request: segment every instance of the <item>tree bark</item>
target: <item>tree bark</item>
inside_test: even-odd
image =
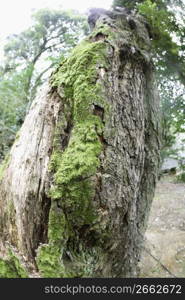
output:
[[[49,87],[35,100],[15,142],[5,165],[0,185],[0,209],[1,253],[7,254],[6,242],[15,247],[26,260],[32,264],[42,277],[137,277],[139,271],[137,266],[142,248],[143,236],[146,228],[148,215],[153,197],[158,173],[160,144],[159,140],[160,130],[159,98],[155,84],[154,71],[150,53],[150,40],[145,21],[141,16],[134,14],[109,13],[105,11],[96,16],[96,26],[88,38],[75,48],[71,55],[51,77]]]

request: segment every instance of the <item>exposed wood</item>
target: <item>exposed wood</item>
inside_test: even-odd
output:
[[[138,268],[144,233],[156,183],[159,164],[160,136],[159,124],[160,120],[159,105],[159,98],[155,84],[154,73],[150,52],[150,39],[145,20],[134,13],[125,14],[99,13],[93,22],[95,28],[84,44],[77,48],[70,58],[62,64],[53,76],[55,88],[48,87],[34,102],[20,132],[19,137],[12,148],[9,161],[0,185],[0,215],[1,221],[0,225],[2,242],[8,241],[13,245],[30,261],[34,261],[37,252],[37,267],[43,276],[52,276],[89,277],[133,277],[138,275]],[[58,140],[54,142],[54,130]],[[53,170],[49,165],[55,164]],[[81,60],[78,55],[82,55]]]

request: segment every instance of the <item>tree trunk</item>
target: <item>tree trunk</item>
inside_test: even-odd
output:
[[[13,246],[25,260],[28,271],[30,262],[42,277],[138,277],[138,268],[144,233],[156,183],[159,163],[159,98],[156,90],[150,53],[150,40],[145,21],[142,17],[132,13],[128,15],[97,10],[95,21],[96,25],[90,36],[74,49],[70,56],[51,77],[50,85],[44,93],[35,100],[27,116],[3,169],[0,187],[0,209],[1,251],[3,255],[7,255],[6,262],[8,263],[8,248]]]

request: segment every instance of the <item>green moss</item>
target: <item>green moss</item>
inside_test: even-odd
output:
[[[86,40],[79,45],[75,48],[70,57],[61,67],[59,71],[53,76],[52,84],[56,86],[62,86],[64,90],[64,94],[66,99],[73,99],[73,111],[74,121],[81,121],[85,120],[90,116],[92,107],[90,106],[94,103],[98,104],[103,104],[102,97],[103,99],[102,90],[100,84],[96,82],[98,77],[97,74],[98,67],[107,67],[106,54],[106,45],[103,41],[94,42],[90,42]]]
[[[90,36],[92,38],[94,38],[100,33],[109,39],[112,37],[114,37],[115,33],[116,32],[110,31],[110,26],[107,24],[102,24],[101,22],[99,25],[97,21],[96,26],[96,27],[92,32]]]
[[[97,129],[96,125],[91,122],[85,122],[76,126],[72,132],[71,137],[69,144],[67,148],[63,153],[59,152],[53,154],[51,160],[51,164],[54,168],[56,172],[55,175],[55,182],[57,186],[61,186],[67,184],[75,179],[83,179],[84,177],[88,177],[94,174],[99,164],[99,159],[98,157],[101,151],[102,147],[97,134]],[[52,192],[51,191],[51,195],[54,196]]]
[[[176,177],[176,181],[179,182],[185,182],[185,172],[183,172],[177,176]]]
[[[58,211],[52,207],[49,218],[49,222],[48,235],[49,241],[57,243],[57,242],[61,243],[62,239],[63,241],[66,234],[67,234],[66,221],[65,217],[63,213],[62,214],[59,208]]]
[[[65,267],[64,267],[61,259],[62,257],[63,250],[68,233],[67,222],[62,210],[57,207],[57,202],[53,201],[51,206],[49,218],[48,230],[48,234],[49,244],[45,244],[40,246],[38,250],[36,259],[38,267],[42,277],[65,277],[66,273],[65,272]]]
[[[61,260],[61,250],[59,246],[51,243],[52,244],[47,245],[43,245],[38,249],[37,258],[37,264],[42,277],[46,278],[50,278],[54,277],[55,278],[66,277],[65,270]]]
[[[19,277],[14,265],[12,266],[11,262],[7,260],[2,260],[4,259],[0,258],[0,278],[17,278]]]
[[[102,145],[99,136],[103,135],[103,119],[93,113],[94,105],[98,105],[104,109],[104,114],[108,114],[109,109],[108,105],[104,103],[103,90],[101,83],[97,81],[99,68],[107,68],[106,53],[106,43],[101,41],[91,42],[86,40],[76,47],[69,59],[64,62],[58,71],[52,78],[52,84],[57,87],[63,102],[64,108],[57,125],[53,146],[54,149],[51,157],[49,170],[53,173],[53,184],[49,192],[52,203],[50,211],[48,229],[48,245],[40,245],[37,255],[37,264],[42,276],[47,277],[60,277],[89,276],[95,266],[95,258],[97,254],[98,248],[96,241],[98,238],[98,232],[102,230],[101,226],[92,229],[98,218],[93,205],[93,200],[95,192],[95,181],[94,177],[100,165],[99,157],[102,150]],[[61,143],[61,137],[69,119],[71,126],[70,138],[66,149],[63,149]],[[86,244],[87,240],[91,246],[89,250]],[[90,263],[93,254],[94,260]],[[84,230],[88,229],[84,236]],[[90,268],[86,268],[87,264]]]
[[[20,261],[18,257],[14,254],[12,250],[9,250],[8,257],[7,259],[0,258],[0,278],[27,278],[28,276],[28,274],[24,267],[22,266]]]

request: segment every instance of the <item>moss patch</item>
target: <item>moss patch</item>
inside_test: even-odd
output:
[[[85,39],[80,45],[75,48],[70,57],[67,61],[63,63],[58,72],[53,76],[52,83],[54,86],[61,87],[61,85],[63,90],[65,99],[73,99],[73,117],[74,121],[80,122],[85,121],[89,118],[91,119],[92,111],[92,103],[101,104],[106,104],[102,101],[103,97],[101,85],[97,80],[98,76],[97,72],[100,67],[107,67],[106,54],[106,45],[103,41],[91,42]]]
[[[42,277],[45,278],[55,278],[66,277],[65,269],[62,263],[61,256],[61,252],[62,252],[59,246],[51,243],[51,244],[42,245],[38,250],[37,259],[37,264]]]
[[[14,254],[12,250],[9,250],[8,256],[6,259],[0,258],[0,278],[27,278],[28,276],[28,274],[24,267],[22,266],[20,261],[18,257]]]
[[[99,80],[98,69],[107,67],[106,54],[106,43],[99,41],[93,42],[86,40],[75,48],[70,58],[63,63],[57,72],[53,75],[52,84],[56,87],[62,99],[63,109],[57,125],[53,148],[54,148],[50,163],[50,170],[53,174],[53,184],[49,192],[52,202],[49,218],[48,231],[48,244],[39,246],[37,257],[37,264],[41,274],[44,277],[75,277],[92,276],[93,271],[99,252],[99,247],[98,242],[102,228],[101,224],[96,226],[99,217],[93,206],[93,200],[95,193],[95,175],[100,165],[99,157],[102,150],[102,144],[99,137],[103,134],[103,116],[94,115],[94,106],[98,104],[106,115],[110,109],[104,101],[102,84]],[[64,132],[64,127],[69,127],[66,123],[70,120],[71,129],[69,139],[65,149],[61,141],[61,136]]]
[[[93,184],[91,179],[96,172],[99,165],[99,156],[102,150],[102,146],[99,140],[97,132],[101,129],[101,124],[94,117],[94,123],[87,121],[77,125],[73,130],[69,144],[67,148],[63,153],[59,151],[53,153],[51,160],[51,165],[55,173],[54,178],[54,186],[51,188],[50,193],[51,198],[61,200],[61,204],[63,209],[68,212],[69,211],[76,216],[74,220],[75,222],[77,218],[80,225],[90,221],[88,219],[92,220],[93,216],[91,216],[92,207],[90,205],[89,201],[93,196]],[[73,222],[74,215],[72,215],[72,220]]]

